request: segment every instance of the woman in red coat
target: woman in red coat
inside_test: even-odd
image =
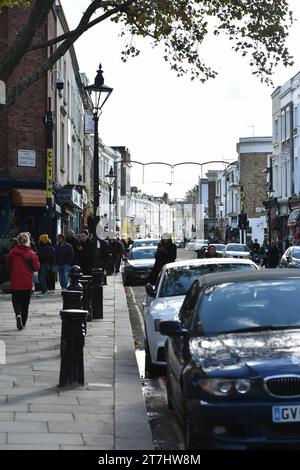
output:
[[[12,295],[12,302],[16,318],[16,322],[18,330],[22,330],[25,325],[27,320],[31,294],[32,290],[32,276],[33,272],[38,271],[40,266],[37,254],[30,248],[30,239],[27,233],[20,233],[17,238],[17,243],[10,251],[6,258],[7,266],[10,276],[10,280]]]

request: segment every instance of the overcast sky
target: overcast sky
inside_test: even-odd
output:
[[[207,41],[202,55],[210,66],[219,72],[218,77],[204,84],[195,81],[191,82],[188,77],[178,78],[164,61],[161,52],[158,48],[152,49],[147,40],[142,40],[142,52],[139,57],[131,59],[125,64],[121,61],[121,51],[124,43],[122,38],[118,37],[119,27],[107,21],[93,28],[82,36],[75,44],[75,48],[81,72],[85,72],[92,83],[100,62],[104,72],[105,83],[115,89],[105,105],[99,124],[101,137],[106,145],[121,145],[129,148],[132,159],[144,162],[159,161],[173,164],[186,161],[205,162],[213,160],[232,161],[237,158],[236,145],[240,137],[271,135],[272,129],[271,104],[271,94],[274,88],[261,84],[259,80],[253,76],[247,59],[231,50],[229,41],[220,37]],[[196,182],[201,169],[197,166],[176,166],[172,179],[169,167],[163,166],[150,166],[145,169],[143,186],[141,167],[134,164],[132,185],[137,185],[147,194],[160,195],[165,191],[172,197],[182,197]],[[289,68],[279,67],[273,77],[275,87],[284,83],[300,70],[300,20],[297,20],[292,30],[289,42],[290,53],[294,55],[295,65]],[[89,4],[89,0],[61,0],[70,29],[75,27],[79,21],[83,12]],[[296,17],[300,19],[300,0],[289,0],[290,6]],[[206,169],[225,168],[222,164],[203,166],[203,177]],[[159,184],[164,182],[173,184]]]

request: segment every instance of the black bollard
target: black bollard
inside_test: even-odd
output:
[[[61,310],[60,314],[64,328],[64,335],[61,340],[62,348],[59,382],[59,387],[75,387],[80,385],[84,385],[84,359],[83,355],[84,337],[85,332],[83,326],[88,312],[84,310],[71,309],[69,310]]]
[[[79,282],[82,276],[82,272],[80,266],[74,265],[70,268],[68,275],[69,279],[70,277],[70,282],[67,288],[67,290],[78,291],[83,291],[83,287],[82,286]]]
[[[91,300],[91,292],[92,276],[90,275],[83,275],[80,280],[80,282],[83,286],[84,288],[83,303],[83,307],[84,309],[89,311],[88,321],[92,321],[92,317]]]
[[[92,270],[92,278],[91,295],[91,299],[92,315],[93,319],[103,319],[103,287],[102,283],[103,277],[103,268],[96,268]]]

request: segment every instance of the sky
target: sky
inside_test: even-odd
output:
[[[108,21],[92,28],[75,43],[75,49],[80,69],[92,82],[101,61],[105,83],[114,89],[104,108],[99,122],[100,136],[105,144],[111,146],[126,146],[130,151],[132,160],[147,162],[162,162],[173,164],[190,161],[201,163],[215,160],[227,162],[237,160],[236,145],[240,137],[272,135],[272,106],[271,95],[275,87],[283,84],[300,70],[299,44],[300,40],[300,0],[289,0],[290,7],[294,12],[295,22],[290,33],[288,45],[295,63],[292,67],[278,67],[273,77],[274,87],[267,86],[253,76],[247,59],[231,50],[231,44],[227,39],[214,38],[206,42],[202,56],[219,73],[218,77],[203,84],[187,77],[178,78],[164,60],[162,51],[157,48],[152,49],[148,40],[137,43],[142,46],[140,55],[123,64],[120,56],[125,40],[119,36],[120,27]],[[142,165],[134,164],[132,168],[132,186],[136,185],[144,192],[150,195],[160,196],[166,191],[171,198],[182,198],[189,189],[193,188],[202,172],[203,178],[207,169],[224,169],[225,163],[198,165],[179,165],[175,167],[172,176],[170,167],[163,165],[148,165],[142,174]],[[60,0],[70,28],[75,28],[88,4],[89,0]]]

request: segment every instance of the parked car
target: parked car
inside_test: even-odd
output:
[[[217,254],[221,256],[223,256],[225,248],[226,248],[226,245],[224,244],[217,244],[213,243],[211,244],[215,245]]]
[[[195,251],[200,250],[204,247],[209,245],[209,240],[205,239],[197,239],[196,242]]]
[[[169,406],[173,407],[184,430],[186,449],[231,449],[278,448],[293,445],[300,448],[300,316],[297,308],[300,288],[300,270],[269,270],[215,274],[203,276],[192,285],[175,320],[160,322],[160,333],[170,336],[167,343],[167,393]]]
[[[136,247],[131,249],[121,269],[123,276],[123,281],[124,285],[130,285],[145,284],[148,277],[152,269],[155,262],[155,256],[157,249],[155,246],[145,246],[143,247]]]
[[[177,238],[175,239],[175,243],[177,247],[178,248],[184,248],[184,240],[182,239]]]
[[[145,239],[137,239],[133,240],[132,245],[131,243],[131,248],[141,247],[148,246],[156,246],[159,244],[160,240],[161,239],[155,239],[147,238]]]
[[[166,320],[173,319],[179,311],[186,294],[195,279],[206,273],[226,271],[241,271],[258,269],[254,262],[247,260],[242,260],[218,258],[209,258],[211,259],[187,260],[169,263],[165,265],[162,269],[157,282],[157,287],[146,285],[147,296],[144,305],[145,353],[145,371],[148,377],[155,375],[160,366],[165,365],[165,346],[167,337],[160,334],[159,329],[159,324],[161,320]]]
[[[193,251],[195,250],[196,242],[198,240],[194,239],[191,239],[186,245],[185,249],[189,251]]]
[[[243,258],[250,259],[251,256],[249,248],[246,245],[237,243],[228,243],[226,246],[225,250],[223,252],[223,256],[226,257]]]
[[[282,268],[300,268],[300,247],[298,246],[290,246],[285,252],[281,258],[279,263],[279,267]]]

